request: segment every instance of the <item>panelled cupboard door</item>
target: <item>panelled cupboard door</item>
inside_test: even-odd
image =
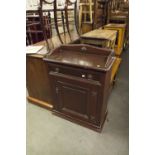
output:
[[[53,83],[53,93],[55,93],[55,99],[56,101],[55,110],[66,115],[79,119],[97,124],[99,123],[99,116],[97,111],[100,109],[100,102],[102,101],[98,100],[101,98],[101,84],[97,81],[96,81],[85,79],[80,78],[68,75],[64,75],[60,73],[50,72]]]

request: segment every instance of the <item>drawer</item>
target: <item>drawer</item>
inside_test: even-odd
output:
[[[77,77],[83,79],[85,79],[95,81],[100,81],[98,82],[102,81],[103,77],[103,74],[105,73],[96,72],[89,70],[81,69],[77,68],[73,67],[75,68],[68,66],[68,67],[55,64],[51,63],[48,63],[49,71],[49,72],[53,72],[60,73],[66,75]]]

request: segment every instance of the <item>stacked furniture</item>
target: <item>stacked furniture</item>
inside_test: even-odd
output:
[[[79,12],[79,27],[80,31],[82,34],[94,29],[96,29],[106,24],[108,13],[108,0],[82,0],[80,1]]]
[[[114,50],[115,48],[115,54],[118,56],[120,56],[123,50],[124,46],[125,32],[126,28],[126,24],[120,24],[110,23],[104,26],[104,30],[114,30],[118,32],[117,35],[117,37],[115,46]]]
[[[80,36],[81,43],[86,44],[94,45],[96,46],[103,47],[107,48],[114,49],[115,45],[116,38],[117,32],[117,31],[106,30],[102,29],[97,29],[92,31],[91,31],[84,34]]]
[[[56,0],[49,2],[45,0],[40,0],[40,5],[38,12],[42,34],[44,40],[34,44],[34,46],[43,45],[43,48],[38,53],[26,55],[26,75],[28,95],[27,99],[31,102],[50,110],[55,114],[59,116],[82,125],[99,132],[101,131],[107,115],[107,105],[109,96],[114,83],[116,74],[121,61],[120,57],[123,49],[125,34],[125,30],[126,24],[109,24],[105,25],[108,16],[101,13],[98,9],[104,10],[104,5],[100,4],[108,4],[106,0],[100,1],[102,0],[85,1],[92,5],[85,5],[88,7],[80,5],[86,10],[82,14],[81,20],[88,20],[91,24],[91,31],[88,32],[79,36],[77,24],[77,0],[66,0],[62,8],[57,8]],[[51,5],[52,8],[48,10],[43,10],[43,4],[47,4]],[[74,6],[74,8],[69,8],[70,4]],[[71,24],[74,24],[74,29],[71,28]],[[97,9],[93,11],[92,6]],[[103,20],[98,21],[99,17]]]
[[[102,47],[106,48],[111,49],[114,51],[115,51],[115,44],[116,40],[117,32],[116,30],[98,29],[96,30],[94,30],[89,32],[82,35],[80,41],[81,39],[81,43],[83,43],[96,46]],[[122,59],[118,58],[117,59],[116,58],[112,67],[111,78],[111,83],[114,83],[115,81],[116,74],[118,70],[121,60]],[[116,56],[116,51],[115,54]]]
[[[40,22],[40,18],[38,14],[38,12],[36,9],[35,11],[33,10],[30,11],[30,10],[26,12],[26,45],[29,45],[34,44],[38,42],[43,41],[44,39],[42,28]],[[49,18],[46,14],[46,16],[44,16],[44,20],[46,20],[46,23],[49,23]],[[49,28],[46,29],[47,37],[48,38],[50,37],[50,33],[48,32],[50,32]]]
[[[94,6],[94,2],[91,0],[81,0],[79,6],[79,29],[81,33],[84,33],[92,29],[94,10],[93,11]]]
[[[118,32],[117,35],[116,42],[114,50],[115,52],[116,58],[113,69],[112,74],[112,79],[115,79],[115,77],[117,73],[122,59],[121,58],[121,53],[122,53],[125,46],[125,38],[126,24],[119,24],[111,23],[109,24],[108,24],[104,26],[104,30],[116,30]]]
[[[65,9],[64,7],[59,9],[56,5],[56,0],[50,3],[51,7],[51,9],[43,9],[43,2],[46,3],[46,1],[42,0],[41,3],[39,10],[27,11],[27,17],[30,17],[31,20],[34,16],[38,23],[42,35],[43,36],[39,38],[42,40],[34,44],[33,39],[32,41],[29,45],[33,44],[35,46],[43,46],[45,47],[38,52],[40,53],[30,54],[26,54],[26,79],[28,94],[27,99],[31,102],[51,110],[52,108],[52,101],[50,93],[50,87],[48,77],[47,68],[45,63],[43,60],[44,56],[48,54],[51,50],[52,49],[57,47],[61,45],[61,44],[68,43],[77,38],[78,38],[78,33],[76,27],[75,21],[76,19],[74,15],[76,9],[68,7],[72,4],[76,7],[76,0],[74,3],[67,1],[66,2]],[[70,26],[74,24],[74,29]],[[54,16],[51,15],[54,13]]]
[[[76,9],[76,1],[72,2],[68,1],[70,0],[65,1],[65,4],[61,6],[57,4],[57,0],[52,0],[54,1],[49,2],[45,0],[41,0],[39,5],[38,6],[38,10],[27,10],[27,45],[34,44],[43,40],[48,40],[47,45],[49,49],[55,48],[52,39],[53,37],[57,36],[59,40],[60,44],[68,43],[76,38],[74,36],[78,36],[78,32],[76,23],[77,19],[76,12],[75,7]],[[44,9],[45,7],[49,9]],[[76,33],[75,35],[75,31],[77,31]],[[63,34],[64,36],[60,35]]]
[[[129,29],[129,4],[128,0],[124,1],[125,0],[110,0],[108,7],[108,18],[107,23],[123,24],[127,25],[126,26],[125,31],[125,37],[124,39],[125,47],[128,47],[129,41],[129,33],[128,35]]]

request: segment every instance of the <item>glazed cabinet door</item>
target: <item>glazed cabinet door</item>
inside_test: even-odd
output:
[[[97,112],[101,101],[98,99],[100,99],[101,91],[100,93],[101,88],[101,84],[99,82],[72,76],[66,75],[59,73],[50,72],[51,78],[54,84],[53,87],[53,93],[55,93],[55,103],[54,110],[58,111],[59,112],[72,117],[95,123],[99,123],[99,117]]]

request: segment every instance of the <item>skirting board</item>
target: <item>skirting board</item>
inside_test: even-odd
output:
[[[53,109],[53,105],[52,105],[48,103],[35,98],[28,96],[27,98],[29,102],[34,104],[40,106],[49,110],[52,110]]]

